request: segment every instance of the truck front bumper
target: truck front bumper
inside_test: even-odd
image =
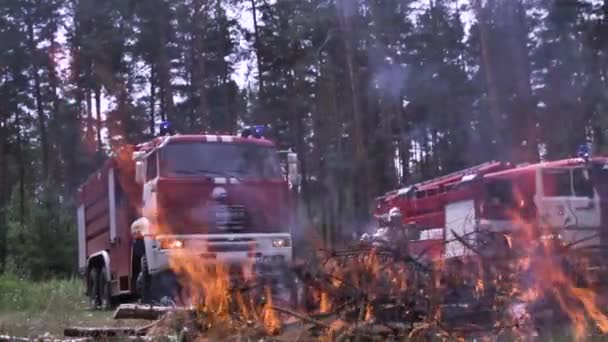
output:
[[[292,242],[290,233],[279,233],[257,234],[206,234],[147,236],[144,239],[146,250],[146,257],[150,275],[170,270],[170,257],[193,256],[197,258],[197,262],[210,265],[214,264],[233,265],[259,265],[263,266],[277,264],[289,264],[292,260]],[[179,248],[163,248],[162,240],[179,241]]]

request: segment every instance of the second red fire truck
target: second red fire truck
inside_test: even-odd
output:
[[[608,157],[582,157],[518,166],[501,162],[490,162],[445,176],[392,191],[377,199],[374,214],[380,228],[371,236],[365,237],[379,243],[388,242],[395,231],[394,226],[405,227],[410,253],[424,260],[451,259],[465,257],[472,254],[471,246],[480,245],[488,236],[500,236],[506,238],[501,243],[511,243],[509,236],[529,227],[544,227],[543,232],[551,234],[565,244],[570,244],[581,250],[598,251],[606,242],[606,231],[608,220]]]

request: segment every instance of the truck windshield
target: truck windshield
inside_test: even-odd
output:
[[[175,177],[197,177],[201,176],[218,177],[233,177],[241,179],[280,179],[282,175],[278,158],[274,148],[250,144],[213,143],[207,142],[187,142],[181,143],[174,142],[162,148],[160,163],[162,176]]]
[[[608,164],[602,163],[594,163],[591,176],[594,184],[600,196],[604,198],[608,196]]]
[[[548,197],[568,197],[572,196],[577,197],[593,197],[594,193],[593,181],[590,172],[583,168],[580,167],[576,168],[545,169],[542,174],[543,180],[544,195]]]

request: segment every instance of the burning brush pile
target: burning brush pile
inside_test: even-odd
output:
[[[183,337],[225,340],[258,339],[291,341],[300,340],[429,340],[445,340],[502,336],[510,338],[527,339],[567,335],[579,341],[608,333],[608,317],[605,312],[606,292],[601,278],[608,273],[593,265],[587,252],[559,242],[557,238],[530,225],[516,234],[490,234],[482,240],[479,233],[455,237],[471,252],[465,257],[430,261],[419,255],[414,257],[408,253],[407,243],[395,241],[385,245],[356,244],[339,251],[320,250],[304,262],[277,271],[277,277],[259,278],[252,264],[234,271],[222,265],[203,267],[196,257],[184,255],[171,261],[173,269],[180,277],[188,303],[185,309],[168,309],[147,332],[148,336],[179,334]]]
[[[604,285],[607,272],[593,261],[593,253],[576,247],[576,242],[565,246],[558,238],[540,228],[522,223],[525,228],[514,234],[488,233],[483,236],[478,232],[455,237],[469,251],[463,257],[435,260],[425,258],[424,254],[410,255],[407,240],[374,245],[361,242],[339,250],[319,250],[304,262],[272,269],[274,276],[260,277],[255,265],[246,265],[235,270],[223,265],[207,266],[193,254],[173,257],[170,262],[183,287],[183,304],[177,307],[120,306],[116,315],[130,319],[128,311],[157,320],[148,326],[132,331],[137,335],[152,339],[159,336],[178,335],[181,340],[316,340],[331,341],[412,340],[445,340],[501,337],[524,340],[566,335],[577,340],[585,340],[592,336],[602,336],[608,333],[608,317],[605,311],[608,291]]]

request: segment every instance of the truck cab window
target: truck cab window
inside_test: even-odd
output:
[[[146,180],[148,181],[153,179],[157,177],[157,152],[153,152],[147,159],[146,176]]]
[[[600,163],[594,163],[592,168],[591,177],[595,187],[601,197],[605,197],[608,196],[608,164]]]
[[[544,196],[551,197],[563,197],[572,196],[572,186],[571,169],[546,169],[542,171],[542,177],[544,193]]]
[[[241,179],[279,179],[283,177],[278,157],[274,148],[252,144],[238,143],[196,143],[171,143],[164,147],[160,154],[161,175],[171,177],[199,177],[203,176],[216,177],[233,177]]]
[[[585,170],[581,168],[573,169],[573,183],[574,193],[576,197],[590,197],[588,198],[594,197],[594,189],[592,181],[589,173],[585,173]]]
[[[486,198],[488,203],[494,205],[510,205],[514,204],[513,185],[511,181],[505,180],[495,180],[486,184]]]

